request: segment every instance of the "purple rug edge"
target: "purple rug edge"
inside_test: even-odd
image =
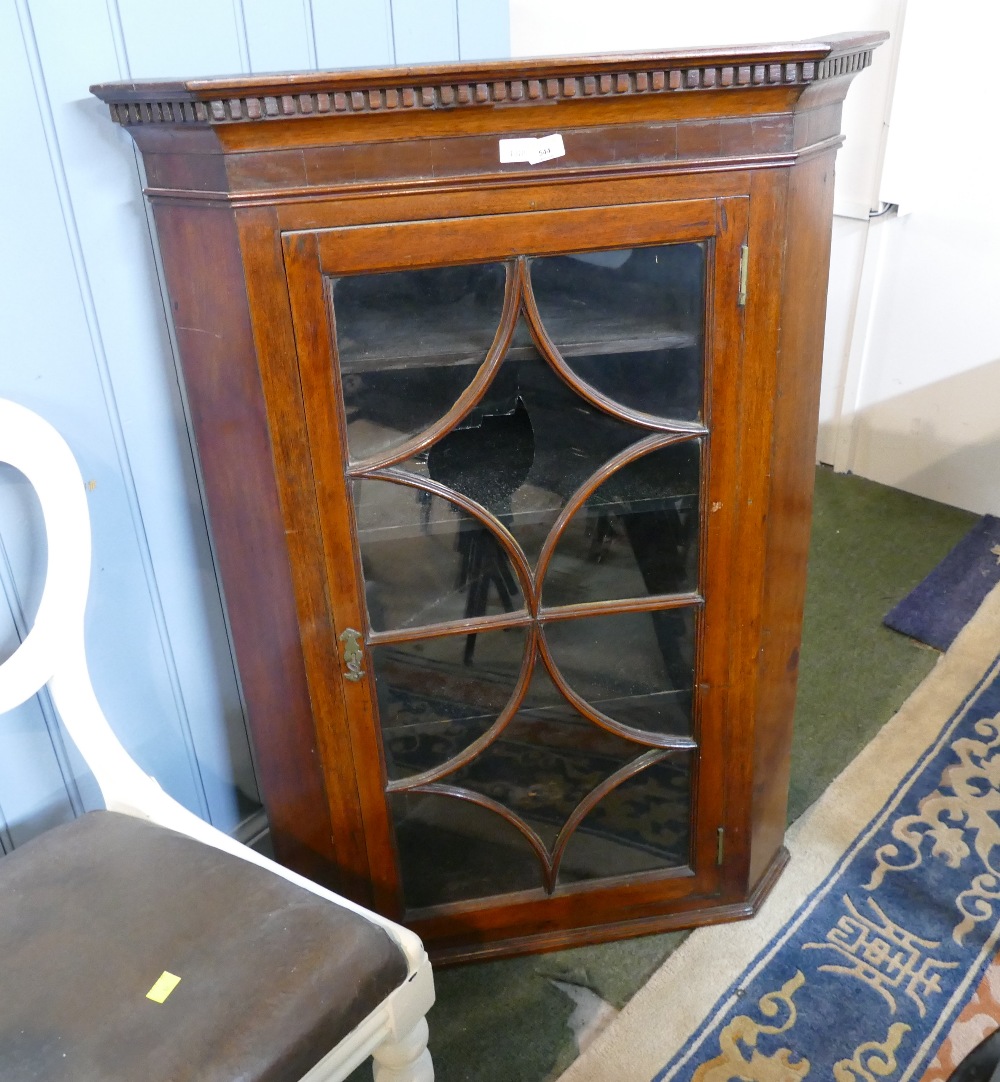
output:
[[[917,587],[897,604],[884,618],[885,626],[942,651],[946,650],[983,601],[990,589],[1000,581],[1000,555],[992,550],[1000,545],[1000,518],[986,514]]]

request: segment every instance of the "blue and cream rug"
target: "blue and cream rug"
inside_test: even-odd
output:
[[[842,1082],[939,1082],[985,1034],[1000,1026],[1000,732],[1000,587],[994,589],[935,669],[884,729],[789,832],[790,865],[756,919],[695,932],[561,1078],[562,1082],[791,1082],[804,1078]]]

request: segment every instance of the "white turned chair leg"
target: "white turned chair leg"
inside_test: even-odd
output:
[[[374,1082],[434,1082],[434,1072],[430,1054],[427,1048],[428,1030],[427,1020],[422,1018],[413,1028],[396,1041],[386,1040],[373,1051],[373,1072]]]

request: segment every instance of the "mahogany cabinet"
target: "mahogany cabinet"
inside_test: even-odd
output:
[[[95,86],[142,151],[214,541],[275,851],[283,862],[416,928],[439,961],[547,948],[752,914],[782,867],[790,736],[805,576],[836,149],[843,95],[884,34],[778,46]]]

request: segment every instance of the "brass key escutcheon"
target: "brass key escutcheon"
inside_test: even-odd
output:
[[[346,666],[344,677],[352,681],[358,681],[363,677],[364,671],[361,666],[363,658],[363,649],[360,643],[360,633],[352,628],[348,628],[339,635],[339,640],[343,645],[343,659]]]

